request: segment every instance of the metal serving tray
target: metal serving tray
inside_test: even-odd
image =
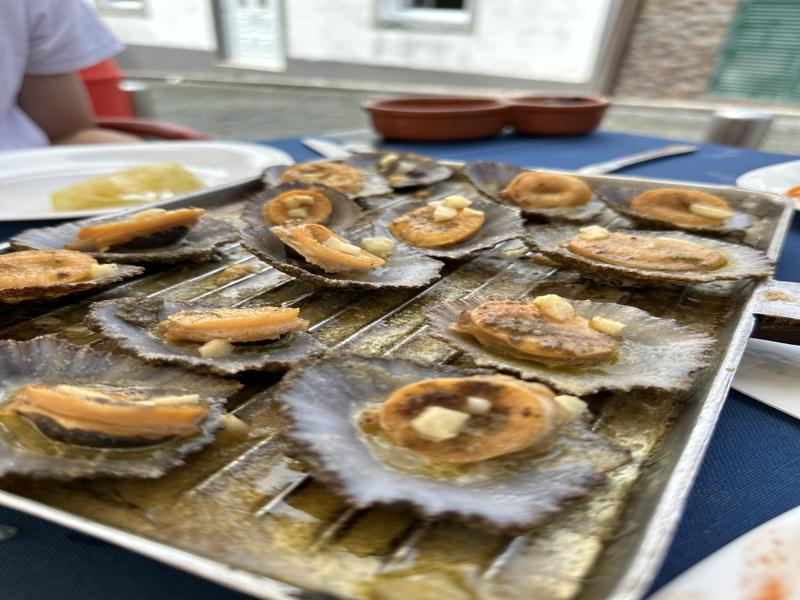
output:
[[[351,292],[317,289],[271,269],[234,244],[223,249],[221,262],[149,270],[144,276],[93,296],[69,297],[56,306],[5,308],[0,315],[0,338],[24,339],[53,332],[73,342],[111,348],[82,326],[82,319],[91,301],[131,295],[157,295],[174,300],[209,299],[233,305],[254,301],[296,305],[313,324],[312,332],[336,351],[363,352],[469,365],[447,346],[427,336],[423,320],[427,306],[479,292],[484,295],[525,295],[534,288],[632,304],[713,333],[719,341],[712,362],[685,397],[633,394],[601,397],[591,403],[604,433],[633,449],[634,462],[613,473],[608,484],[572,505],[551,522],[522,536],[492,534],[459,522],[422,523],[404,509],[385,507],[363,510],[348,507],[283,454],[279,437],[283,421],[268,395],[277,375],[251,373],[242,378],[248,388],[233,400],[231,408],[254,428],[246,441],[225,436],[162,479],[151,481],[96,480],[61,483],[10,477],[0,480],[0,504],[95,536],[246,593],[270,600],[297,598],[479,598],[486,600],[564,598],[632,600],[644,595],[668,547],[734,373],[751,332],[770,339],[796,341],[791,329],[800,317],[800,285],[775,282],[710,284],[681,290],[659,288],[618,290],[582,281],[577,275],[537,264],[512,244],[467,262],[448,265],[443,279],[418,291]],[[685,184],[689,188],[724,194],[732,203],[756,212],[755,226],[747,241],[776,259],[793,213],[790,204],[780,197],[730,188]],[[165,206],[203,206],[214,214],[237,220],[242,198],[260,187],[255,179],[161,203]],[[645,188],[663,186],[665,181],[592,175],[584,178],[591,186],[622,184]]]

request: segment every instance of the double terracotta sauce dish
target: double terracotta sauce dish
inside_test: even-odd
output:
[[[509,99],[478,97],[432,97],[400,98],[367,102],[364,107],[370,114],[374,128],[385,137],[390,139],[416,141],[436,141],[473,139],[494,136],[510,125],[518,133],[532,135],[575,135],[588,133],[597,127],[610,103],[609,99],[593,96],[568,96],[542,95],[518,97]]]

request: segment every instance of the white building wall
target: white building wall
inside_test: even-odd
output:
[[[502,76],[577,83],[588,81],[592,75],[610,4],[610,0],[474,0],[475,10],[472,31],[444,31],[389,28],[376,25],[375,0],[285,0],[288,52],[290,59],[321,60]]]
[[[126,44],[214,51],[217,47],[216,33],[214,27],[213,12],[210,0],[148,0],[145,15],[135,14],[125,14],[101,13],[101,20]]]

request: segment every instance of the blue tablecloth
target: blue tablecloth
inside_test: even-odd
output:
[[[658,588],[707,555],[747,531],[800,503],[800,422],[736,392],[731,391],[694,487],[675,539],[653,588]],[[0,509],[0,522],[20,528],[16,536],[0,543],[0,600],[81,600],[112,597],[116,600],[232,600],[246,597],[118,548],[8,509]],[[664,145],[664,139],[607,132],[599,132],[583,137],[542,139],[508,136],[473,142],[438,144],[391,144],[392,148],[414,151],[438,157],[465,160],[491,159],[523,165],[568,169]],[[740,174],[755,168],[792,159],[783,155],[706,145],[696,154],[671,158],[626,169],[626,174],[732,185]],[[778,266],[776,278],[800,282],[800,219],[795,219]],[[298,161],[317,157],[294,139],[269,142],[289,152]],[[20,228],[19,224],[0,225],[0,240]]]

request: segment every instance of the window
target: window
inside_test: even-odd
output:
[[[472,6],[475,0],[377,0],[377,7],[378,21],[385,25],[418,28],[427,28],[465,30],[471,26],[473,13]]]
[[[132,14],[141,15],[146,12],[145,0],[95,0],[97,11],[103,14]]]

